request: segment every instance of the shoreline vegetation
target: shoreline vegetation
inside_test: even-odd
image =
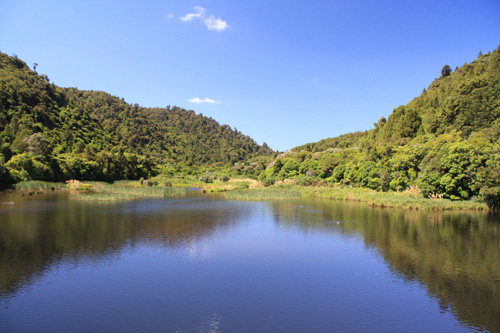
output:
[[[302,198],[302,193],[292,187],[290,188],[260,188],[243,190],[239,190],[228,192],[225,195],[226,198],[232,200],[247,200],[251,201],[256,200],[296,200]]]
[[[364,202],[373,207],[431,211],[467,210],[484,211],[490,210],[485,203],[477,201],[454,201],[437,197],[433,199],[423,197],[418,189],[402,192],[379,192],[371,189],[330,186],[304,186],[296,185],[291,182],[264,187],[262,183],[252,179],[234,179],[214,180],[210,183],[206,183],[193,176],[168,177],[164,174],[149,180],[123,180],[112,183],[71,180],[66,183],[58,183],[38,181],[28,181],[15,184],[14,189],[22,195],[31,195],[50,190],[68,190],[72,199],[87,201],[113,201],[130,200],[149,197],[179,197],[187,195],[188,188],[200,188],[202,193],[224,193],[224,197],[229,200],[299,200],[303,198],[319,198],[323,199]]]
[[[447,199],[439,198],[433,199],[420,196],[410,192],[379,192],[374,190],[363,188],[344,188],[336,187],[332,188],[326,187],[312,187],[300,186],[300,191],[305,198],[318,198],[338,200],[366,202],[370,206],[384,208],[392,208],[414,210],[439,211],[458,210],[465,210],[488,211],[490,210],[484,202],[474,201],[454,201]]]
[[[227,193],[227,199],[248,200],[289,199],[299,196],[367,202],[370,206],[425,210],[500,210],[500,74],[500,47],[454,70],[445,64],[441,72],[421,94],[408,103],[395,108],[388,118],[382,117],[370,130],[345,134],[296,147],[282,153],[274,151],[264,143],[260,145],[237,130],[195,112],[177,107],[146,108],[126,103],[123,99],[101,92],[58,87],[50,83],[46,75],[40,75],[20,59],[0,53],[0,105],[6,106],[0,109],[0,190],[15,184],[20,189],[26,186],[22,181],[35,180],[58,182],[76,179],[82,182],[74,198],[90,200],[121,200],[140,197],[185,195],[180,191],[171,188],[201,188],[204,193]],[[39,182],[34,188],[56,189],[61,185],[43,185]],[[34,194],[27,187],[22,193]],[[140,179],[135,181],[116,181],[121,179]],[[105,181],[109,183],[93,183],[89,181]]]

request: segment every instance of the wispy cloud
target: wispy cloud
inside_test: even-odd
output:
[[[211,31],[220,32],[230,28],[230,25],[225,21],[212,15],[208,17],[205,16],[205,8],[198,6],[193,7],[194,11],[193,13],[189,13],[185,15],[180,17],[180,20],[187,22],[191,22],[197,19],[202,20],[206,27]]]
[[[165,18],[168,20],[172,19],[173,17],[174,19],[174,15],[171,13],[167,13],[169,14],[166,14]]]
[[[199,97],[195,97],[188,100],[190,102],[200,104],[204,103],[211,104],[220,104],[220,101],[218,101],[208,98],[200,99]]]
[[[197,18],[203,19],[205,16],[205,10],[204,8],[199,6],[196,6],[192,8],[196,11],[193,13],[189,13],[184,16],[180,17],[181,20],[185,22],[190,22]]]

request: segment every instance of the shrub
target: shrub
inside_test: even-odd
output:
[[[266,173],[262,173],[260,179],[261,181],[264,186],[270,186],[274,184],[276,180],[275,176],[271,174]]]
[[[210,175],[209,173],[208,173],[204,175],[199,178],[199,181],[206,183],[213,183],[213,179]]]
[[[10,172],[16,182],[29,180],[33,179],[40,180],[51,180],[53,177],[53,172],[49,165],[45,163],[43,156],[37,155],[30,153],[23,153],[13,157],[7,162],[5,166]]]
[[[306,173],[305,172],[306,176],[315,177],[317,173],[316,174],[316,170],[312,169],[307,170]]]
[[[307,176],[300,176],[296,179],[295,183],[296,185],[307,186],[314,185],[317,181],[318,180],[314,177],[310,176],[305,175]]]
[[[480,194],[482,198],[483,201],[487,204],[488,208],[493,209],[500,209],[500,187],[493,187],[491,188],[483,188],[480,190]]]

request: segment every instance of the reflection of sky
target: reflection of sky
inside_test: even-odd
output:
[[[187,245],[186,249],[188,254],[190,258],[194,259],[198,258],[205,259],[211,257],[212,251],[212,247],[210,244],[202,242],[191,242]]]

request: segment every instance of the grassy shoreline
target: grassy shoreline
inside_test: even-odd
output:
[[[409,193],[401,192],[378,192],[373,190],[362,188],[324,187],[318,187],[291,185],[280,185],[259,189],[251,189],[228,192],[225,195],[226,198],[234,200],[284,200],[306,198],[316,198],[336,200],[366,202],[368,206],[384,208],[388,208],[429,211],[468,210],[481,211],[488,211],[489,209],[485,203],[473,201],[454,201],[446,199],[432,199],[416,196]]]
[[[302,195],[299,191],[291,189],[271,188],[262,188],[258,189],[250,189],[231,191],[225,193],[225,198],[233,200],[292,200],[301,199]]]
[[[488,211],[490,210],[485,203],[476,201],[454,201],[446,199],[432,199],[415,196],[411,194],[403,192],[378,192],[373,190],[362,188],[321,187],[292,186],[301,192],[304,198],[318,198],[338,200],[366,202],[369,206],[385,208],[393,208],[413,210],[445,211],[450,210],[465,210]]]
[[[364,202],[373,207],[436,211],[465,210],[486,211],[490,210],[485,203],[476,201],[454,201],[446,199],[430,199],[403,192],[378,192],[374,190],[363,188],[329,187],[321,187],[290,185],[280,185],[252,188],[252,185],[259,185],[246,179],[236,179],[229,182],[216,182],[207,184],[199,181],[194,177],[157,177],[158,186],[148,186],[140,185],[138,181],[118,181],[112,184],[101,182],[81,182],[82,188],[75,192],[74,199],[93,201],[105,201],[128,200],[143,197],[172,197],[185,195],[189,187],[202,188],[203,193],[215,193],[224,192],[227,199],[232,200],[294,200],[302,198],[318,198],[334,200],[355,201]],[[67,184],[36,181],[28,181],[15,184],[14,189],[22,193],[49,190],[72,189]],[[164,186],[168,181],[173,187]]]

